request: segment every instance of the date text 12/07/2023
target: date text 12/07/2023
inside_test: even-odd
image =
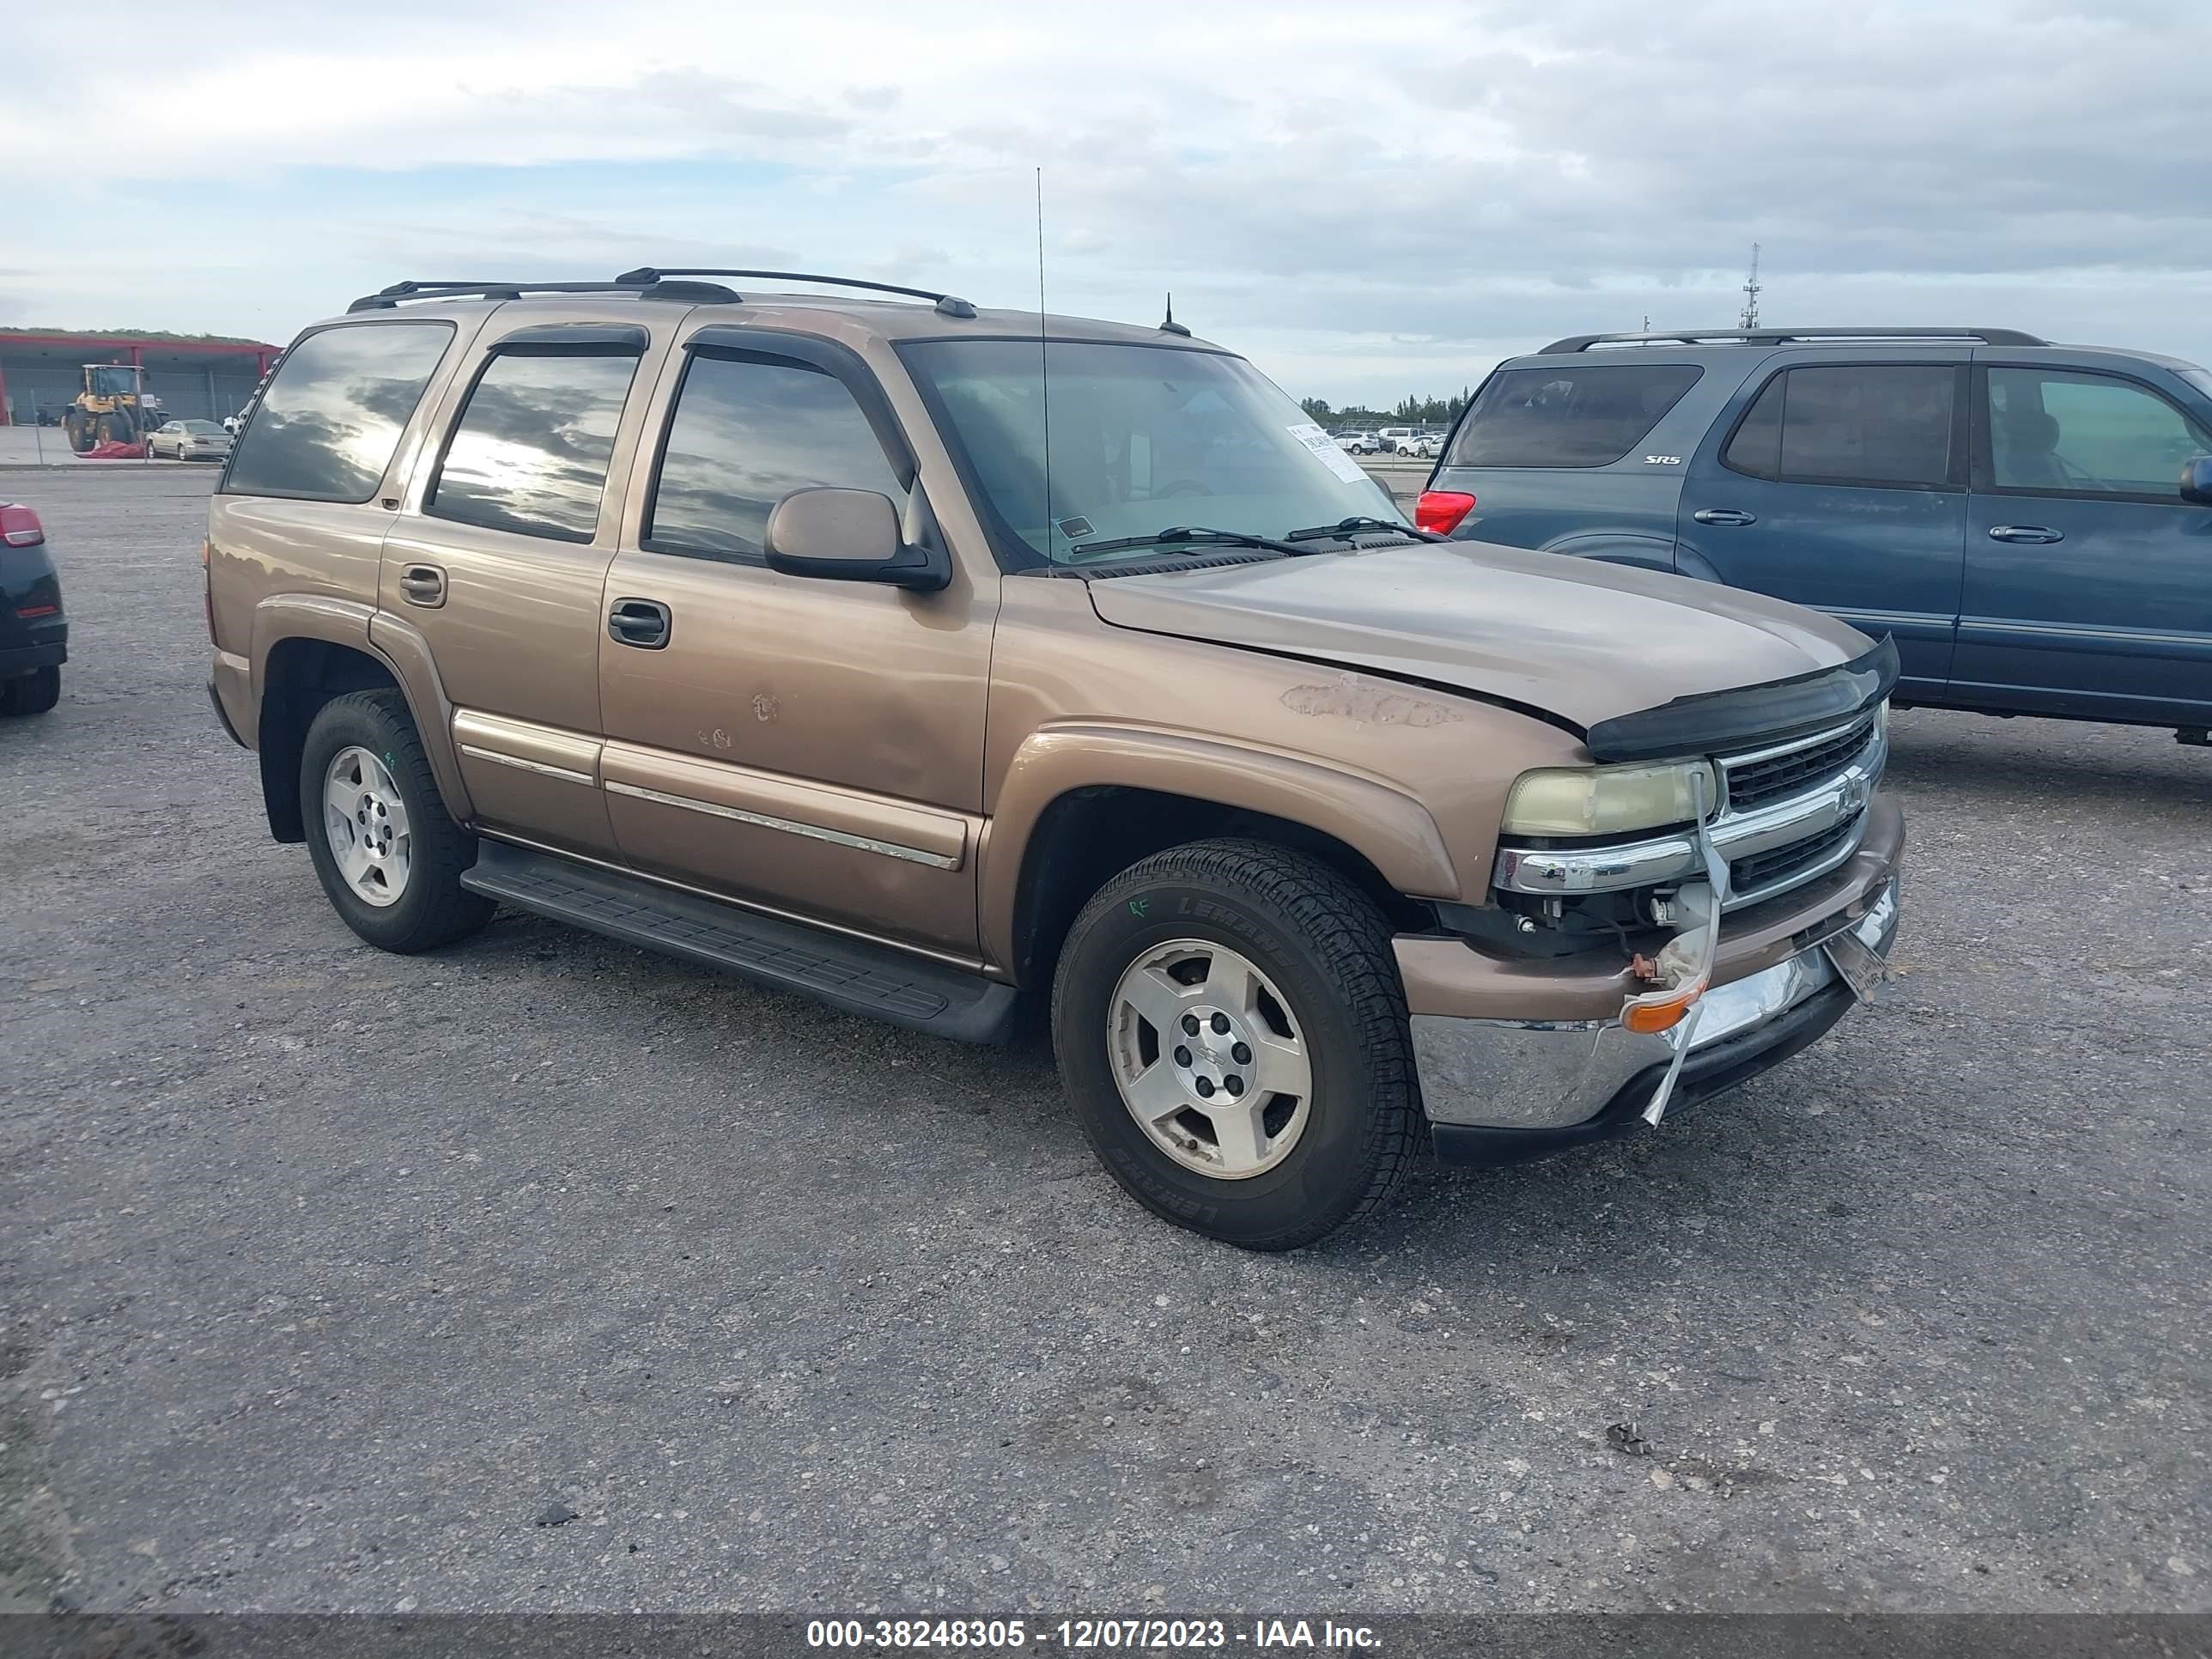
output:
[[[851,1619],[809,1621],[805,1632],[807,1645],[815,1649],[1016,1650],[1033,1645],[1074,1650],[1201,1651],[1243,1649],[1252,1651],[1328,1649],[1372,1650],[1382,1644],[1372,1627],[1323,1619],[1282,1618],[1245,1620],[1150,1618],[1025,1619]]]

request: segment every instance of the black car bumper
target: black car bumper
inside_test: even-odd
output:
[[[10,679],[65,662],[68,625],[58,580],[48,548],[42,543],[21,549],[0,544],[0,678]]]
[[[65,630],[62,637],[27,645],[0,646],[0,678],[12,678],[45,668],[61,665],[67,660]]]

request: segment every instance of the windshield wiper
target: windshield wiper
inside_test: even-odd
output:
[[[1070,552],[1081,555],[1174,544],[1202,546],[1243,546],[1279,552],[1292,556],[1308,556],[1317,550],[1296,544],[1292,540],[1277,539],[1241,532],[1197,526],[1173,526],[1152,534],[1076,544]]]
[[[1420,541],[1442,542],[1450,540],[1449,537],[1376,517],[1357,515],[1340,520],[1336,524],[1291,531],[1285,539],[1293,543],[1323,538],[1346,539],[1360,532],[1387,532]]]

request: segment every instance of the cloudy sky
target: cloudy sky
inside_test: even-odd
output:
[[[0,323],[209,330],[276,340],[395,277],[605,276],[635,264],[796,266],[940,286],[988,304],[1035,304],[1034,168],[1043,167],[1047,275],[1053,309],[1152,321],[1171,288],[1181,319],[1252,356],[1291,392],[1345,402],[1455,389],[1504,356],[1567,331],[1733,323],[1751,242],[1763,243],[1765,321],[1993,323],[2212,360],[2212,220],[2199,9],[2184,0],[1936,0],[1856,5],[1586,0],[987,3],[608,0],[225,0],[214,9],[111,3],[8,7],[0,147]]]

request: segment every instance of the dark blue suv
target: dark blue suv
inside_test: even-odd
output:
[[[2203,744],[2212,720],[2212,374],[2189,363],[2143,352],[2055,345],[2014,330],[1773,329],[1568,338],[1502,364],[1486,380],[1448,442],[1420,503],[1420,522],[1455,536],[1679,572],[1807,605],[1897,641],[1903,665],[1899,702],[2175,727],[2184,741]]]

